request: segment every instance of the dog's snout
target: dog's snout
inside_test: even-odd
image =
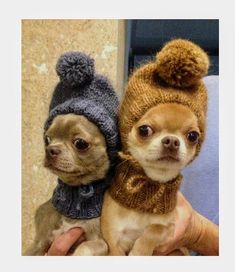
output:
[[[51,146],[47,147],[46,151],[47,153],[50,157],[54,157],[58,156],[61,152],[60,148],[56,146]]]
[[[168,136],[164,137],[161,141],[164,148],[172,150],[178,150],[180,145],[180,142],[178,138],[174,136]]]

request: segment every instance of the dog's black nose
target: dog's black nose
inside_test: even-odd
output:
[[[168,136],[164,137],[161,141],[164,148],[171,150],[178,150],[180,145],[180,142],[178,138],[174,136]]]
[[[51,157],[55,157],[58,156],[61,152],[61,151],[58,147],[54,146],[49,146],[49,148],[48,146],[46,150],[47,154]]]

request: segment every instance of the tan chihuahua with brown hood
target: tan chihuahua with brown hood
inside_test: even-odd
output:
[[[198,153],[204,138],[206,112],[207,108],[207,92],[202,79],[208,70],[209,62],[207,54],[198,46],[187,40],[176,39],[166,44],[156,57],[156,61],[145,65],[135,71],[129,80],[119,115],[119,124],[122,144],[121,161],[117,168],[114,182],[105,195],[101,219],[101,228],[103,236],[109,247],[109,255],[152,255],[155,248],[167,242],[174,232],[174,225],[176,200],[182,177],[179,172],[193,160]]]
[[[35,219],[36,227],[36,236],[32,245],[24,255],[45,255],[52,241],[61,234],[74,227],[80,227],[84,229],[86,236],[86,241],[81,243],[72,255],[106,255],[108,248],[101,236],[100,229],[100,217],[104,193],[109,185],[111,172],[116,160],[119,141],[117,122],[118,99],[112,86],[105,77],[95,73],[94,60],[80,52],[69,52],[59,58],[56,68],[60,81],[57,85],[52,98],[49,111],[49,116],[45,124],[44,140],[45,144],[45,166],[58,176],[58,184],[51,199],[38,208]]]

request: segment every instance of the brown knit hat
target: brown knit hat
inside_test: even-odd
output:
[[[177,39],[168,42],[156,56],[156,60],[141,67],[135,71],[129,80],[119,114],[119,122],[121,136],[123,147],[123,152],[127,152],[127,138],[129,133],[136,122],[151,108],[161,103],[180,103],[190,108],[198,118],[199,127],[201,134],[200,140],[197,147],[197,154],[199,151],[204,137],[205,123],[205,119],[207,107],[207,95],[206,88],[202,80],[207,73],[209,65],[209,60],[207,54],[197,45],[187,40]]]

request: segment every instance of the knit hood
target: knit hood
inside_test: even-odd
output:
[[[205,123],[205,119],[207,108],[207,95],[206,88],[202,80],[207,73],[209,65],[209,60],[207,54],[198,46],[187,40],[178,39],[168,42],[159,53],[157,53],[155,61],[149,63],[139,68],[133,73],[128,82],[123,101],[120,109],[119,116],[120,121],[119,125],[123,149],[124,152],[127,152],[127,137],[135,123],[151,108],[162,103],[178,103],[186,106],[190,108],[198,118],[199,127],[201,135],[200,140],[197,145],[197,154],[204,139]]]
[[[60,79],[53,93],[49,109],[49,115],[44,127],[44,131],[46,131],[52,123],[53,119],[58,115],[71,113],[83,115],[90,121],[94,123],[98,127],[105,138],[107,146],[107,152],[112,166],[115,162],[119,145],[119,138],[117,121],[118,99],[112,85],[106,77],[95,72],[94,60],[89,56],[80,52],[69,52],[62,55],[59,59],[56,66],[56,71]]]

